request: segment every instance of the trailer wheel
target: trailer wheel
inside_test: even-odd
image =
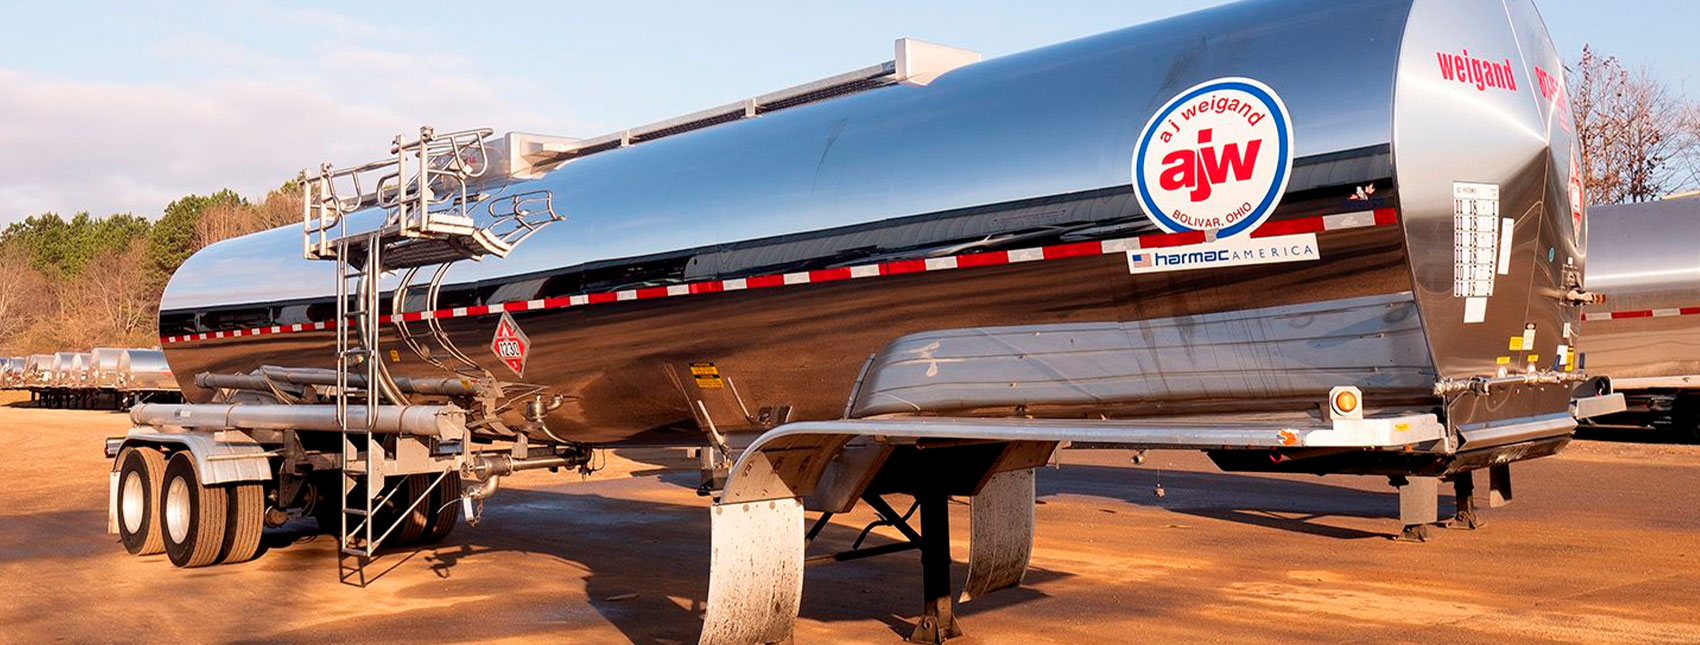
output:
[[[223,546],[227,518],[228,492],[220,487],[206,487],[201,484],[201,477],[193,457],[186,451],[173,455],[166,467],[161,505],[161,525],[164,530],[165,551],[173,564],[180,567],[200,567],[216,563]]]
[[[385,534],[381,543],[391,545],[405,545],[415,542],[423,534],[426,518],[415,513],[419,507],[413,509],[404,516],[402,512],[407,509],[430,481],[427,475],[405,475],[385,479],[387,489],[379,493],[382,498],[386,493],[388,498],[375,511],[374,537]]]
[[[1700,393],[1692,393],[1686,391],[1676,394],[1667,418],[1674,439],[1678,441],[1691,442],[1700,442]]]
[[[420,541],[421,544],[435,544],[441,542],[452,532],[458,521],[460,514],[459,498],[461,493],[460,478],[458,473],[449,473],[433,491],[426,503],[429,507],[428,516],[428,524]]]
[[[321,532],[334,536],[338,534],[341,511],[343,504],[343,496],[341,492],[341,474],[333,471],[315,474],[311,480],[314,492],[312,515],[317,522]]]
[[[416,544],[425,536],[430,524],[431,500],[435,495],[435,489],[427,492],[436,476],[428,474],[415,474],[407,476],[401,484],[405,495],[398,504],[399,509],[409,505],[413,506],[402,520],[402,524],[395,529],[395,535],[399,544]],[[447,477],[438,485],[447,484]],[[417,504],[413,504],[415,500],[419,500]]]
[[[121,541],[127,551],[134,555],[151,555],[161,553],[165,550],[160,523],[160,506],[159,501],[166,464],[163,455],[156,449],[149,447],[127,448],[120,457],[120,466],[118,496],[118,524]]]
[[[264,489],[260,483],[241,483],[224,487],[227,493],[227,513],[224,538],[217,561],[226,564],[235,564],[253,559],[258,553],[264,522],[265,504]]]

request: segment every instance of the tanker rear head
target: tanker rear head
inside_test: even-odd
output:
[[[1565,69],[1532,2],[1513,0],[1504,4],[1415,2],[1401,47],[1393,145],[1401,205],[1414,288],[1450,420],[1460,429],[1478,428],[1498,419],[1564,414],[1583,358],[1579,349],[1580,306],[1589,300],[1582,281],[1586,227],[1576,140],[1564,80]]]

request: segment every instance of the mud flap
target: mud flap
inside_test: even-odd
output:
[[[706,618],[700,640],[700,645],[750,645],[754,643],[779,643],[791,639],[801,600],[804,562],[804,515],[800,498],[717,504],[712,511],[711,566]]]
[[[1030,468],[998,473],[989,478],[978,494],[971,501],[971,535],[969,573],[958,601],[965,603],[992,592],[1018,586],[1024,577],[1031,556],[1035,518],[1035,470]]]

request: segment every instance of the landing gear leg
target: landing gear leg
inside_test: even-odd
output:
[[[954,616],[953,600],[950,588],[949,496],[937,491],[926,491],[919,495],[921,519],[921,549],[924,607],[918,624],[908,642],[935,645],[962,634]]]
[[[1389,480],[1399,490],[1400,517],[1403,527],[1401,533],[1393,539],[1401,541],[1425,542],[1430,536],[1430,527],[1438,521],[1438,477],[1394,477]]]
[[[1489,482],[1490,486],[1489,503],[1489,508],[1498,508],[1510,504],[1513,498],[1510,464],[1496,464],[1489,467]]]
[[[1473,471],[1466,471],[1449,477],[1454,486],[1456,505],[1456,512],[1454,518],[1446,524],[1446,528],[1473,530],[1478,529],[1485,525],[1479,516],[1473,496],[1474,490]]]

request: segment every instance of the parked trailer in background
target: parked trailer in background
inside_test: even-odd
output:
[[[25,357],[25,365],[23,379],[23,386],[35,390],[45,388],[51,379],[53,365],[56,355],[50,354],[36,354]]]
[[[47,356],[47,368],[36,388],[36,401],[45,407],[66,408],[88,408],[96,405],[103,400],[94,384],[94,355],[88,352],[59,352]]]
[[[88,352],[64,352],[7,359],[8,366],[0,377],[0,387],[31,390],[35,400],[45,407],[128,407],[138,401],[168,402],[180,400],[178,385],[161,350],[134,348],[95,348]]]
[[[120,358],[126,350],[118,348],[95,347],[89,353],[91,357],[90,385],[96,389],[116,390],[120,376],[119,367]]]
[[[122,354],[127,350],[119,348],[97,347],[89,350],[90,364],[87,378],[85,382],[85,390],[91,407],[125,407],[118,388],[120,379],[119,365]]]
[[[158,349],[145,349],[133,348],[121,350],[117,358],[115,387],[125,409],[142,402],[170,402],[180,400],[180,388],[163,352]]]
[[[76,352],[62,351],[54,353],[39,392],[38,401],[46,407],[55,408],[80,407],[83,377],[86,372],[83,367],[88,359]]]
[[[1588,342],[1587,366],[1590,373],[1610,376],[1613,388],[1626,394],[1629,412],[1600,419],[1605,423],[1625,422],[1671,428],[1695,440],[1700,440],[1700,196],[1652,202],[1594,207],[1589,210],[1588,255],[1588,280],[1590,287],[1607,296],[1606,302],[1588,307],[1582,327]]]
[[[1473,471],[1488,468],[1495,501],[1509,500],[1510,463],[1559,452],[1581,417],[1613,399],[1571,395],[1587,379],[1575,362],[1585,259],[1576,240],[1583,221],[1561,62],[1530,2],[1276,0],[1231,5],[993,60],[917,41],[899,40],[893,61],[720,108],[586,140],[473,130],[398,137],[385,160],[306,173],[303,225],[224,241],[198,251],[174,274],[161,302],[162,346],[190,404],[134,407],[135,430],[112,441],[112,529],[133,554],[165,552],[180,567],[252,558],[262,524],[312,512],[358,564],[384,543],[437,541],[511,472],[537,468],[591,469],[593,449],[645,445],[705,446],[718,482],[704,643],[776,642],[789,639],[802,588],[805,508],[829,516],[866,502],[921,550],[925,607],[914,640],[936,643],[957,633],[950,594],[948,497],[972,497],[967,599],[1019,584],[1032,547],[1034,472],[1062,444],[1205,450],[1225,470],[1381,474],[1399,487],[1404,535],[1420,539],[1436,519],[1439,483],[1456,485],[1460,520],[1473,525]],[[920,531],[884,502],[892,493],[915,496]]]
[[[0,362],[0,389],[13,390],[24,389],[24,376],[27,357],[9,357]]]

